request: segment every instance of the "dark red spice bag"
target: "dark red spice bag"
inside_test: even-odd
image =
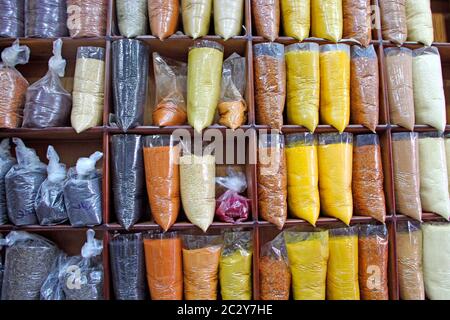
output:
[[[101,37],[106,35],[107,14],[108,8],[108,0],[67,0],[67,10],[68,14],[67,25],[71,38],[94,37]]]
[[[257,35],[265,38],[268,40],[273,41],[278,38],[279,34],[280,24],[280,5],[279,0],[252,0],[252,8],[255,26]]]

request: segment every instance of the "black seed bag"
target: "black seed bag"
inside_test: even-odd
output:
[[[6,196],[5,177],[8,172],[12,166],[16,164],[16,160],[11,156],[10,152],[10,148],[9,139],[4,139],[0,144],[0,225],[8,223]]]
[[[67,15],[66,0],[26,0],[26,19],[25,32],[27,37],[50,38],[55,38],[68,36],[67,21]]]
[[[17,38],[24,36],[24,29],[25,13],[24,8],[25,4],[25,0],[0,0],[0,37],[4,37]]]

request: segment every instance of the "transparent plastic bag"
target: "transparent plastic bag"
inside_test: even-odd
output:
[[[21,126],[26,94],[29,84],[28,82],[15,67],[17,64],[27,64],[30,56],[30,49],[26,46],[19,46],[19,40],[16,40],[11,47],[4,49],[1,54],[2,62],[0,65],[0,128],[17,128]]]
[[[300,133],[296,134],[290,134],[286,136],[286,153],[288,192],[288,202],[289,212],[295,217],[299,219],[303,219],[315,226],[320,214],[320,201],[318,185],[319,181],[317,145],[317,137],[310,133]]]
[[[150,28],[153,36],[155,36],[161,40],[167,38],[176,33],[178,27],[178,23],[180,12],[180,4],[179,0],[148,0],[148,7],[150,22]],[[191,4],[196,6],[197,4],[192,1]],[[202,10],[201,6],[197,9]],[[194,10],[193,6],[191,10]]]
[[[16,159],[11,156],[10,149],[10,139],[3,139],[0,144],[0,225],[6,224],[8,221],[7,205],[6,192],[6,183],[5,179],[6,175],[12,167],[12,166],[16,164]]]
[[[76,256],[70,257],[62,270],[60,274],[60,280],[63,284],[63,290],[67,301],[68,300],[103,300],[103,292],[104,274],[101,256],[103,248],[103,244],[101,240],[95,239],[95,231],[91,229],[86,232],[87,240],[81,250],[81,256]]]
[[[396,245],[398,272],[398,276],[400,295],[400,299],[405,300],[425,300],[425,295],[422,259],[422,232],[420,224],[421,223],[409,221],[397,221]]]
[[[415,122],[413,83],[413,71],[412,52],[410,49],[402,47],[400,48],[393,47],[384,49],[385,57],[385,66],[387,78],[387,83],[388,97],[390,109],[390,117],[391,123],[407,128],[405,129],[413,130]]]
[[[271,128],[281,130],[283,123],[283,114],[286,98],[286,68],[284,52],[284,45],[277,43],[262,43],[253,45],[254,53],[255,87],[255,98],[256,116],[257,124],[270,126]]]
[[[40,290],[40,300],[49,300],[56,301],[65,300],[65,296],[63,288],[63,284],[60,279],[61,270],[64,270],[66,264],[68,260],[67,254],[60,252],[54,261],[53,266],[52,264],[51,270],[43,284]]]
[[[406,8],[406,4],[407,0],[379,0],[380,11],[382,28],[382,35],[384,40],[388,40],[398,45],[402,45],[407,39],[407,25]]]
[[[446,134],[445,137],[445,142],[446,154],[447,172],[449,183],[449,191],[450,189],[450,134]]]
[[[350,53],[350,47],[345,44],[330,44],[320,46],[320,72],[321,76],[320,83],[320,117],[322,123],[335,127],[338,131],[342,133],[348,125],[350,120],[350,76],[351,72]]]
[[[360,300],[360,294],[358,278],[358,227],[350,227],[348,228],[333,229],[329,230],[329,257],[327,273],[327,300]]]
[[[53,55],[48,62],[49,70],[45,76],[30,86],[27,91],[24,112],[24,117],[22,127],[29,128],[66,127],[69,123],[72,101],[70,93],[66,91],[62,85],[60,77],[64,77],[66,64],[66,60],[61,57],[63,41],[60,38],[53,43]]]
[[[153,52],[153,64],[155,77],[156,91],[155,89],[156,101],[156,106],[153,112],[153,123],[158,126],[169,126],[184,125],[187,120],[186,99],[185,99],[187,92],[187,64],[182,62],[160,56],[157,52]]]
[[[357,41],[364,47],[369,46],[372,39],[372,16],[371,18],[372,11],[371,4],[371,0],[343,0],[342,6],[343,8],[343,39],[353,39]]]
[[[3,300],[1,299],[2,295],[2,286],[3,282],[4,268],[3,261],[4,260],[0,259],[0,300]],[[0,258],[2,255],[2,251],[3,241],[3,237],[0,233]]]
[[[445,145],[443,135],[436,132],[425,132],[419,134],[419,157],[420,179],[420,194],[422,209],[426,212],[432,212],[437,214],[450,221],[450,207],[447,170]]]
[[[359,281],[361,300],[389,300],[388,281],[388,261],[389,257],[388,238],[388,231],[385,225],[360,225],[359,230],[358,248],[359,256]]]
[[[67,24],[71,38],[92,37],[102,37],[106,35],[106,30],[108,11],[109,0],[67,0],[67,11],[68,15]]]
[[[380,81],[378,59],[373,44],[368,47],[364,48],[357,46],[352,46],[351,51],[351,122],[354,124],[362,124],[374,133],[379,122],[379,108],[380,104],[379,97]]]
[[[448,267],[450,264],[450,224],[446,223],[428,223],[423,225],[423,265],[425,290],[427,298],[431,300],[450,300],[450,273]]]
[[[183,296],[183,279],[182,244],[182,240],[176,232],[168,232],[166,233],[154,232],[145,235],[144,240],[145,256],[147,275],[147,279],[151,297],[152,300],[182,300]]]
[[[374,134],[356,135],[353,150],[353,170],[352,183],[354,210],[356,215],[369,216],[383,223],[385,222],[386,214],[386,210],[384,190],[384,175],[382,165],[381,149],[378,135]]]
[[[72,96],[73,96],[73,106],[71,116],[71,123],[73,128],[79,133],[91,128],[102,124],[104,100],[105,49],[100,47],[78,47]]]
[[[293,38],[299,41],[303,41],[305,39],[309,37],[310,29],[310,0],[281,0],[280,2],[283,26],[285,35]]]
[[[53,263],[58,254],[58,249],[54,243],[41,236],[21,231],[11,231],[3,241],[6,246],[5,265],[1,300],[40,300],[40,290],[49,273],[51,272]]]
[[[276,238],[262,246],[260,254],[259,263],[260,295],[261,300],[289,300],[291,281],[291,276],[285,243],[284,240],[283,233],[280,233]]]
[[[40,225],[52,225],[64,223],[68,220],[68,216],[65,205],[63,189],[65,181],[67,177],[66,165],[59,162],[60,159],[53,146],[49,146],[47,152],[47,158],[49,161],[47,168],[47,178],[41,185],[37,193],[34,205]]]
[[[414,104],[416,123],[429,125],[440,131],[445,131],[446,123],[446,106],[441,60],[437,47],[424,47],[413,51],[412,67],[413,69]]]
[[[143,155],[143,138],[139,135],[114,135],[111,140],[111,155],[112,177],[112,189],[114,197],[114,207],[115,215],[120,225],[127,230],[131,228],[134,224],[138,222],[145,211],[145,183]]]
[[[280,24],[280,0],[252,0],[252,12],[253,12],[256,34],[270,41],[274,41],[278,38],[279,34]]]
[[[327,230],[317,229],[312,230],[309,228],[303,229],[298,227],[284,231],[284,236],[289,264],[292,275],[292,288],[294,300],[325,300],[326,292],[327,264],[329,257],[329,235]]]
[[[224,246],[221,253],[219,274],[222,300],[252,300],[252,269],[253,247],[253,235],[251,231],[224,232]]]
[[[132,38],[143,35],[147,34],[148,15],[147,4],[148,0],[135,0],[131,2],[128,0],[116,0],[116,6],[118,25],[119,31],[121,35],[125,37]]]
[[[214,0],[213,9],[214,7],[214,13],[215,33],[223,38],[227,40],[235,36],[239,36],[241,32],[243,26],[244,6],[244,0]]]
[[[261,218],[275,225],[278,229],[282,230],[287,218],[287,183],[286,160],[283,136],[276,134],[270,135],[260,135],[258,147],[258,184],[259,214]]]
[[[144,300],[146,296],[145,274],[143,237],[141,233],[136,233],[134,234],[115,234],[109,243],[110,261],[115,299],[120,300]]]
[[[405,132],[405,133],[392,133],[393,168],[394,178],[395,199],[396,211],[400,213],[420,221],[422,217],[422,208],[420,196],[420,190],[419,155],[419,149],[418,134],[416,133]]]
[[[183,235],[183,262],[184,284],[184,298],[187,300],[217,300],[218,277],[220,260],[223,243],[223,237],[211,235]]]
[[[149,50],[146,44],[138,40],[130,39],[119,39],[112,43],[112,58],[113,63],[112,76],[114,104],[115,119],[119,128],[125,131],[144,125],[144,114],[146,103],[148,84],[149,54]]]
[[[223,61],[223,52],[224,48],[221,44],[212,41],[204,40],[195,43],[189,50],[188,60],[187,87],[187,114],[189,123],[198,133],[213,123],[220,96]]]
[[[79,158],[75,167],[69,169],[68,174],[68,178],[64,185],[64,196],[66,208],[71,225],[75,227],[95,226],[102,223],[102,174],[100,170],[96,170],[95,166],[97,161],[103,157],[102,152],[96,152],[88,158]]]
[[[242,57],[235,53],[234,53],[224,61],[223,66],[222,81],[220,98],[218,106],[219,116],[220,114],[219,124],[223,125],[234,130],[246,123],[247,117],[247,105],[244,96],[246,85],[246,58]]]
[[[16,145],[16,150],[17,164],[11,167],[10,171],[6,174],[5,179],[7,206],[9,219],[15,226],[33,225],[38,223],[34,204],[39,188],[46,178],[46,165],[41,162],[34,149],[27,148],[21,139],[13,138],[13,141]]]
[[[184,33],[188,36],[196,39],[207,35],[210,27],[210,23],[211,17],[212,12],[213,0],[181,0],[182,9],[181,10],[183,23]],[[209,65],[209,63],[205,65]]]
[[[66,0],[26,0],[25,3],[26,10],[25,25],[25,37],[48,38],[56,38],[68,36],[68,30],[66,25],[67,21],[67,13]]]
[[[25,10],[25,0],[0,0],[0,37],[13,38],[18,38],[24,36]]]
[[[338,134],[334,133],[324,134],[319,135],[318,157],[319,161],[319,185],[320,201],[322,213],[328,216],[334,217],[349,225],[353,215],[352,182],[353,134],[349,133]]]
[[[406,0],[406,12],[407,34],[408,41],[413,41],[422,43],[427,46],[431,46],[434,40],[432,10],[431,12],[430,0]]]
[[[285,52],[287,79],[287,116],[289,124],[303,126],[312,132],[314,132],[319,122],[320,88],[319,48],[319,45],[315,43],[296,43],[286,47]]]
[[[343,19],[342,0],[311,0],[311,32],[313,37],[326,39],[333,42],[337,42],[342,39],[343,29]]]

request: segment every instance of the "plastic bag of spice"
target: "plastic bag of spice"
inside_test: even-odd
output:
[[[229,223],[239,223],[247,220],[250,209],[250,200],[239,194],[244,192],[247,188],[246,176],[241,172],[237,172],[231,169],[230,168],[228,177],[216,177],[216,183],[227,189],[228,190],[218,198],[216,202],[216,217],[221,221]]]
[[[128,230],[132,226],[139,221],[145,209],[145,184],[143,154],[142,150],[143,146],[142,137],[139,135],[115,135],[112,137],[111,148],[112,184],[112,189],[114,197],[114,207],[116,217],[121,226]]]
[[[154,232],[145,235],[144,240],[145,257],[147,274],[147,279],[151,297],[152,300],[182,300],[183,296],[183,273],[182,250],[182,240],[176,232],[168,232],[166,233]]]
[[[12,166],[16,164],[16,159],[11,156],[10,147],[10,139],[3,139],[0,144],[0,225],[6,224],[8,221],[7,207],[6,190],[6,183],[5,179],[6,175],[12,167]]]
[[[69,169],[68,174],[68,178],[64,185],[64,198],[67,211],[71,225],[75,227],[95,226],[102,223],[102,174],[100,170],[96,170],[96,164],[104,155],[100,152],[96,152],[88,158],[79,158],[75,167]]]
[[[8,214],[9,219],[15,226],[33,225],[38,223],[35,208],[35,201],[39,188],[46,178],[46,165],[41,162],[34,149],[27,148],[21,139],[13,138],[13,141],[16,145],[16,150],[17,164],[11,167],[10,171],[6,174],[5,179],[6,194]]]
[[[113,42],[112,47],[113,64],[112,75],[114,106],[115,117],[118,127],[125,131],[143,125],[144,121],[144,111],[146,103],[148,85],[149,51],[147,46],[142,41],[131,39],[121,39]]]
[[[433,21],[431,8],[430,4],[430,0],[406,0],[405,6],[406,10],[407,37],[408,41],[420,42],[427,46],[431,46],[433,42],[434,38]]]
[[[420,194],[422,209],[426,212],[430,212],[438,214],[447,220],[450,220],[450,207],[447,170],[445,145],[443,135],[437,132],[424,132],[419,134],[419,157],[420,179]]]
[[[348,125],[350,120],[350,76],[351,72],[350,53],[350,47],[345,44],[330,44],[320,46],[320,72],[321,76],[320,83],[320,115],[322,123],[335,127],[338,131],[342,133]]]
[[[101,124],[103,116],[104,93],[105,49],[98,47],[78,47],[72,96],[73,96],[73,106],[71,116],[71,122],[72,126],[78,133]]]
[[[109,0],[67,0],[67,10],[68,14],[67,25],[71,38],[94,37],[102,37],[106,35],[107,13]]]
[[[281,10],[282,19],[284,32],[286,36],[291,37],[299,41],[303,41],[304,39],[309,37],[310,29],[310,0],[280,0]]]
[[[61,52],[63,43],[60,38],[53,43],[53,55],[48,62],[49,70],[45,76],[30,86],[27,91],[23,122],[22,127],[29,128],[66,127],[69,123],[72,101],[70,93],[65,90],[59,78],[64,76],[66,64],[66,60],[62,58]]]
[[[386,214],[385,198],[383,185],[384,181],[380,144],[378,135],[374,134],[369,134],[365,135],[356,135],[353,150],[353,174],[352,178],[353,200],[354,210],[356,215],[369,216],[383,223],[385,222]]]
[[[223,52],[224,48],[220,43],[206,40],[196,42],[189,50],[188,60],[187,87],[187,104],[188,122],[197,132],[201,132],[205,128],[212,124],[220,96],[222,74],[223,58]]]
[[[342,0],[311,0],[311,32],[313,37],[326,39],[333,42],[337,42],[342,39],[343,29],[343,19]]]
[[[351,122],[354,124],[360,124],[365,126],[374,133],[379,122],[379,76],[378,57],[372,44],[369,47],[365,48],[358,46],[352,46],[351,51]]]
[[[294,300],[325,300],[326,294],[327,263],[329,258],[329,237],[328,230],[316,229],[312,231],[308,228],[304,230],[301,228],[294,228],[286,231],[284,235],[289,264],[292,275],[292,288]]]
[[[25,10],[25,0],[0,0],[0,37],[13,38],[18,38],[24,36]]]
[[[320,79],[319,56],[319,45],[315,43],[296,43],[286,47],[286,52],[285,57],[286,61],[287,81],[287,116],[289,124],[303,126],[312,132],[314,132],[319,122]]]
[[[156,51],[153,55],[153,63],[156,87],[155,91],[156,101],[156,106],[153,112],[153,124],[159,126],[174,126],[186,124],[187,118],[186,102],[185,100],[187,88],[187,64],[179,61],[160,56]]]
[[[28,81],[15,69],[15,66],[19,64],[27,64],[29,60],[30,50],[27,46],[19,46],[19,40],[16,40],[11,47],[4,49],[1,54],[2,62],[0,65],[0,128],[16,128],[21,126],[23,111],[27,89],[29,85]]]
[[[450,189],[450,134],[448,133],[446,134],[445,135],[445,142],[446,154],[447,172],[449,183],[449,191]]]
[[[244,5],[244,0],[214,0],[213,6],[214,10],[214,15],[215,33],[220,36],[226,40],[239,35],[241,31],[243,25]]]
[[[104,274],[101,256],[103,248],[102,240],[95,239],[95,230],[89,229],[86,233],[87,239],[81,250],[81,255],[70,257],[62,270],[60,274],[60,280],[63,284],[63,290],[67,301],[68,300],[103,300],[103,292]]]
[[[359,255],[359,281],[361,300],[389,300],[388,283],[388,231],[385,225],[361,225],[359,228],[358,249]]]
[[[420,221],[422,216],[422,209],[420,195],[420,185],[419,160],[419,150],[418,133],[403,132],[405,133],[392,133],[392,139],[393,165],[395,197],[395,203],[397,212],[403,214]]]
[[[262,246],[260,254],[259,263],[260,295],[261,300],[289,300],[291,277],[287,255],[286,247],[284,241],[283,233],[280,233],[276,238]]]
[[[129,38],[133,38],[139,36],[147,34],[148,15],[147,4],[147,0],[135,0],[131,2],[127,0],[116,0],[116,6],[118,25],[119,31],[121,35]]]
[[[282,130],[283,122],[283,114],[286,97],[286,69],[284,51],[284,45],[277,43],[263,43],[254,45],[255,92],[256,118],[259,125],[267,125],[274,129]]]
[[[401,45],[407,40],[407,29],[406,6],[406,0],[379,0],[380,9],[381,15],[382,33],[383,39],[391,41],[396,44]]]
[[[218,277],[221,254],[223,243],[223,237],[212,235],[183,235],[183,262],[184,284],[184,298],[187,300],[217,300]]]
[[[235,232],[226,232],[224,235],[224,246],[221,253],[219,274],[220,280],[221,296],[222,300],[251,300],[252,296],[252,279],[253,235],[251,231],[239,231]]]
[[[319,175],[318,170],[317,137],[310,133],[299,133],[295,134],[290,134],[286,136],[286,150],[287,178],[288,202],[289,212],[295,217],[299,219],[303,219],[315,226],[320,214],[320,202],[318,184]]]
[[[148,9],[150,21],[150,28],[153,36],[155,36],[161,40],[167,38],[176,33],[178,26],[178,20],[180,12],[180,5],[179,0],[148,0]],[[187,6],[186,10],[193,10],[193,18],[196,18],[198,13],[203,9],[203,3],[194,3],[194,1],[189,1],[192,8]],[[191,32],[200,32],[197,28],[196,30],[194,24],[191,28],[195,28]],[[208,26],[206,32],[207,34],[209,27],[209,21]],[[194,7],[198,5],[195,9]]]
[[[252,0],[252,9],[253,13],[256,32],[257,35],[263,37],[268,40],[273,41],[277,39],[279,35],[280,23],[280,0]]]
[[[57,256],[52,265],[51,270],[43,284],[40,290],[40,300],[50,300],[55,301],[66,300],[63,288],[63,284],[60,279],[60,275],[61,271],[65,268],[68,260],[68,256],[64,252],[60,252]]]
[[[245,99],[243,98],[246,87],[246,58],[242,57],[235,53],[234,53],[224,61],[223,66],[221,90],[220,98],[218,106],[218,110],[220,117],[219,124],[223,125],[234,130],[238,128],[246,122],[247,118],[247,105]]]
[[[412,52],[410,49],[402,47],[400,48],[393,47],[384,49],[385,57],[385,65],[387,77],[387,83],[388,97],[390,109],[390,117],[391,123],[407,128],[405,129],[413,130],[415,122],[413,83],[413,71]]]
[[[281,230],[287,218],[287,182],[286,161],[283,136],[276,134],[270,135],[260,135],[258,149],[258,185],[259,213],[261,218],[275,225]]]
[[[41,185],[37,193],[34,206],[35,206],[36,214],[39,221],[40,225],[52,225],[64,223],[68,220],[68,217],[65,205],[63,190],[65,181],[67,177],[66,166],[59,162],[60,158],[55,150],[52,146],[49,146],[47,152],[47,158],[49,161],[47,168],[47,178]]]
[[[67,13],[66,0],[26,0],[25,3],[26,8],[25,31],[25,37],[50,38],[56,38],[68,36],[68,30],[66,25],[67,21]]]
[[[352,180],[353,135],[350,133],[337,134],[331,133],[329,134],[323,134],[319,135],[318,157],[319,169],[319,188],[321,209],[324,214],[338,219],[349,225],[353,215]]]
[[[57,257],[58,249],[54,243],[41,236],[21,231],[11,231],[0,244],[6,245],[5,265],[1,300],[40,300],[40,290],[49,273],[52,269],[53,262]]]
[[[446,106],[441,61],[438,49],[435,47],[423,47],[413,51],[412,67],[413,71],[413,84],[414,104],[416,123],[429,125],[440,131],[445,131],[446,123]]]
[[[194,39],[196,39],[207,35],[210,27],[210,23],[211,17],[212,12],[213,0],[181,0],[182,9],[181,10],[183,23],[184,33]]]
[[[137,233],[133,234],[115,234],[109,243],[111,272],[115,298],[118,300],[144,300],[146,296],[145,274],[144,255],[143,237],[141,233]]]
[[[343,39],[353,39],[359,42],[363,47],[368,47],[372,39],[372,17],[371,0],[343,0],[342,4],[343,14]]]
[[[421,223],[409,221],[397,221],[396,246],[398,270],[398,277],[400,293],[400,299],[405,300],[425,300],[425,295],[422,260],[422,232],[420,224]]]

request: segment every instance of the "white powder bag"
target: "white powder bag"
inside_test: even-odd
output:
[[[406,0],[407,31],[407,35],[408,41],[420,42],[430,47],[434,39],[433,28],[432,13],[430,5],[430,0]]]
[[[447,165],[447,171],[449,183],[449,192],[450,190],[450,134],[447,134],[445,138],[446,155]]]

